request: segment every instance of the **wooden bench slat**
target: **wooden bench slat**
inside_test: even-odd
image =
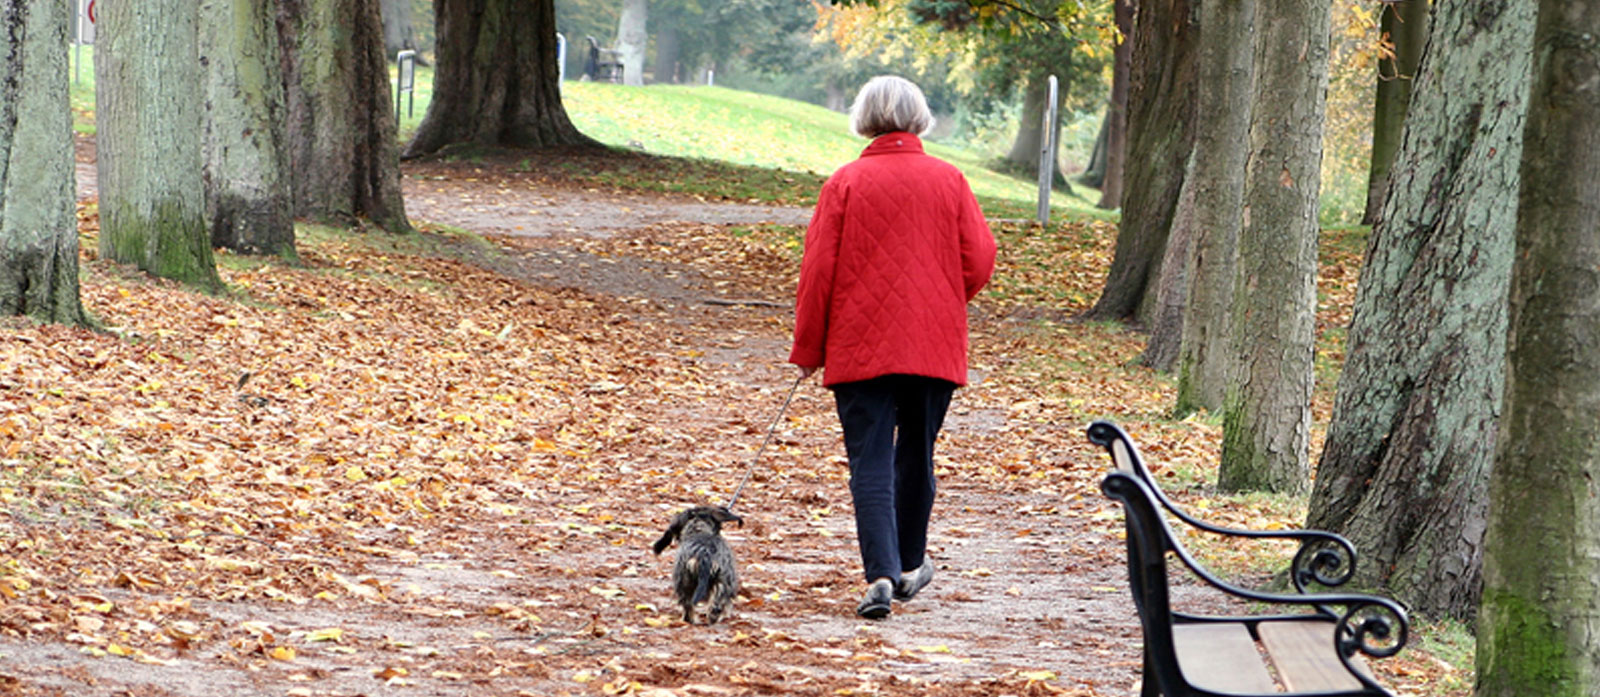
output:
[[[1249,693],[1275,693],[1277,689],[1247,628],[1242,624],[1232,623],[1181,624],[1173,626],[1174,642],[1181,672],[1191,685],[1216,692]]]
[[[1265,622],[1257,626],[1262,644],[1271,657],[1280,677],[1290,691],[1300,692],[1350,690],[1361,689],[1361,683],[1353,677],[1338,658],[1334,646],[1334,622],[1312,620],[1306,621]],[[1366,668],[1358,656],[1351,662],[1365,674]]]

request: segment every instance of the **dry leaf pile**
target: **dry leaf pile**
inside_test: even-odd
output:
[[[666,580],[671,557],[647,552],[671,514],[687,504],[726,504],[794,379],[786,357],[798,231],[784,226],[733,228],[680,223],[596,239],[497,238],[490,248],[444,234],[411,239],[309,230],[299,244],[303,265],[224,258],[227,295],[210,298],[85,256],[84,300],[105,332],[10,323],[0,333],[0,694],[885,695],[1123,695],[1138,676],[1138,637],[1125,594],[1118,518],[1096,488],[1104,464],[1080,435],[1091,418],[1111,417],[1132,425],[1167,472],[1202,470],[1215,458],[1217,433],[1204,422],[1164,420],[1170,385],[1132,363],[1140,337],[1114,327],[1067,322],[1095,297],[1113,233],[1107,224],[1004,228],[997,286],[974,307],[974,384],[959,395],[940,448],[941,499],[931,551],[941,568],[927,599],[899,607],[888,623],[860,623],[851,612],[860,590],[845,472],[830,395],[804,384],[739,502],[749,526],[729,530],[746,582],[731,620],[711,627],[685,626],[671,607]],[[593,270],[617,264],[672,280],[667,297]],[[1289,524],[1270,512],[1242,511],[1246,524]],[[1440,669],[1421,662],[1415,681],[1437,680]]]

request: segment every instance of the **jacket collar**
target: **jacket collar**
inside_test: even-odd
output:
[[[908,132],[892,132],[876,137],[862,152],[862,156],[886,154],[923,153],[922,141],[917,136]]]

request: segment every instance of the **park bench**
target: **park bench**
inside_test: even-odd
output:
[[[1393,600],[1376,595],[1318,590],[1313,585],[1334,589],[1353,578],[1356,560],[1354,547],[1340,535],[1314,530],[1258,531],[1217,527],[1188,515],[1162,493],[1129,436],[1117,426],[1101,420],[1088,428],[1089,441],[1108,450],[1116,467],[1102,482],[1102,491],[1123,504],[1131,590],[1144,636],[1142,697],[1198,697],[1255,695],[1394,696],[1375,681],[1360,655],[1381,659],[1398,653],[1408,640],[1406,609]],[[1168,515],[1197,530],[1226,536],[1297,541],[1300,546],[1287,571],[1295,592],[1263,592],[1231,584],[1213,575],[1188,552],[1168,522]],[[1204,599],[1221,603],[1215,611],[1202,614],[1172,608],[1168,571],[1198,578]],[[1198,605],[1185,589],[1183,608]]]

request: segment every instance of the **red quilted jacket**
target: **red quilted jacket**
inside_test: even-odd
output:
[[[838,169],[822,188],[806,237],[797,295],[795,339],[789,361],[800,366],[822,366],[827,386],[894,374],[934,377],[966,385],[968,343],[966,305],[991,278],[995,258],[996,244],[964,176],[954,167],[925,153],[917,136],[900,132],[877,137],[857,160]]]

